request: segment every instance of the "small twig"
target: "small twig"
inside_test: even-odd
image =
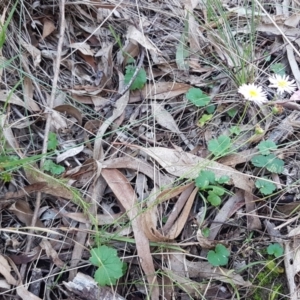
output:
[[[60,36],[58,41],[56,61],[54,67],[55,68],[51,95],[48,105],[49,108],[52,109],[55,98],[60,69],[61,56],[64,37],[65,29],[65,0],[61,0],[59,5],[60,13]],[[52,118],[51,113],[47,114],[47,119],[45,129],[44,140],[42,152],[43,154],[47,153],[47,149],[48,139]],[[31,227],[35,227],[36,223],[38,219],[38,213],[40,208],[41,200],[41,192],[38,192],[36,199],[35,208],[32,220]],[[29,252],[30,251],[33,239],[32,240],[33,235],[29,235],[28,238],[26,247],[25,252]],[[23,264],[20,271],[21,276],[24,281],[26,269],[26,264]],[[40,165],[41,169],[43,165],[46,157],[42,157]]]
[[[128,84],[124,87],[122,91],[114,96],[105,106],[109,105],[110,104],[115,105],[116,101],[122,97],[129,89],[135,80],[142,66],[145,54],[145,51],[143,47],[141,45],[140,48],[140,57],[138,65],[137,65],[134,73]]]

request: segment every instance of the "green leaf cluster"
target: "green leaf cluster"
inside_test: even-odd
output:
[[[97,271],[95,272],[94,277],[95,281],[101,286],[112,285],[116,284],[116,280],[123,276],[123,275],[126,270],[126,264],[123,263],[118,256],[117,251],[113,248],[104,245],[97,248],[92,249],[91,252],[90,262],[94,265],[98,267]]]
[[[275,244],[270,244],[267,248],[267,252],[269,255],[273,255],[277,258],[283,255],[284,251],[283,247],[278,243],[273,243]]]
[[[146,72],[143,67],[138,72],[138,73],[135,79],[131,85],[130,88],[130,90],[139,90],[143,88],[147,80]],[[125,69],[126,69],[124,79],[126,85],[129,84],[136,70],[136,67],[132,65],[127,65]]]
[[[65,170],[66,169],[62,166],[56,164],[51,160],[46,160],[44,163],[43,168],[44,170],[49,172],[53,175],[58,175],[62,174]]]
[[[216,179],[214,173],[210,171],[204,170],[202,170],[199,174],[197,178],[195,178],[195,184],[199,189],[203,191],[207,191],[208,195],[207,200],[210,203],[214,206],[219,206],[221,203],[221,197],[219,196],[223,196],[226,192],[226,189],[220,186],[220,184],[224,184],[229,182],[229,177],[227,176],[221,176],[220,178]]]
[[[195,106],[200,107],[207,106],[211,99],[210,98],[210,97],[205,94],[204,94],[202,90],[198,88],[190,88],[187,93],[186,96],[188,100],[192,102]]]
[[[218,137],[218,138],[210,140],[208,143],[208,150],[214,155],[218,157],[223,156],[231,152],[232,144],[231,140],[228,136],[222,135]]]
[[[210,250],[208,253],[207,258],[209,263],[214,266],[223,266],[227,264],[228,264],[228,259],[230,255],[230,251],[223,245],[221,244],[217,244],[215,248],[215,250]]]
[[[54,150],[57,148],[58,144],[58,142],[56,134],[52,132],[49,132],[47,147],[48,152],[49,151]]]
[[[203,114],[202,116],[198,121],[198,126],[201,127],[202,127],[208,122],[212,119],[213,115],[211,114]]]
[[[273,151],[277,149],[277,145],[273,142],[269,140],[268,140],[260,143],[259,142],[258,148],[260,152],[260,155],[255,155],[251,160],[252,164],[257,167],[265,168],[272,173],[277,173],[279,174],[283,172],[284,168],[284,161],[276,157],[271,151]]]

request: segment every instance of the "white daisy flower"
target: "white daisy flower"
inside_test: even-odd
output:
[[[270,84],[269,87],[277,88],[277,93],[280,94],[285,93],[283,92],[291,93],[295,90],[297,86],[296,85],[295,80],[293,80],[289,81],[289,76],[284,75],[282,76],[277,74],[273,74],[275,75],[269,77]]]
[[[267,102],[267,97],[266,93],[262,90],[262,87],[257,86],[254,84],[243,84],[243,85],[239,87],[238,92],[243,95],[245,99],[257,103],[255,104],[261,105]]]

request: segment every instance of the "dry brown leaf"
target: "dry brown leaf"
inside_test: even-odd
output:
[[[44,18],[43,21],[43,30],[42,37],[45,38],[51,34],[56,28],[53,22],[47,18]]]
[[[187,145],[190,150],[194,150],[194,146],[191,144],[183,133],[181,133],[173,117],[168,111],[164,109],[163,105],[158,104],[156,101],[151,104],[152,108],[152,113],[154,117],[158,124],[173,132],[178,134],[186,145]]]
[[[116,158],[107,160],[103,162],[102,167],[103,168],[118,168],[116,169],[122,168],[135,170],[144,174],[150,178],[160,187],[166,187],[170,185],[173,181],[175,179],[166,175],[164,175],[146,162],[139,159],[127,156],[126,157]]]
[[[42,299],[38,297],[31,293],[22,285],[20,273],[18,271],[12,260],[8,258],[10,265],[8,262],[6,258],[0,254],[0,272],[5,278],[8,283],[12,285],[17,286],[16,290],[18,295],[19,296],[24,300],[40,300]],[[11,273],[10,275],[11,270],[11,266],[12,266],[14,271],[17,275],[18,276],[18,280],[12,277]]]
[[[135,26],[130,25],[128,28],[127,35],[126,34],[127,39],[132,40],[142,45],[145,49],[154,51],[155,52],[160,52],[160,51],[143,33],[138,30],[137,30]]]
[[[234,273],[234,270],[230,270],[220,267],[216,268],[210,264],[211,263],[198,261],[194,262],[187,260],[184,254],[180,253],[176,254],[169,255],[170,269],[177,275],[185,277],[188,272],[188,277],[195,278],[199,277],[209,279],[213,279],[218,280],[232,284],[235,284],[241,286],[248,287],[252,285],[251,282],[244,280],[241,275]]]
[[[75,49],[79,51],[83,54],[91,56],[94,56],[94,52],[87,43],[80,42],[78,43],[72,43],[68,46],[71,48]]]
[[[32,184],[22,188],[19,190],[15,192],[8,192],[1,197],[0,198],[1,201],[6,200],[14,199],[18,198],[22,198],[33,192],[39,191],[47,186],[47,183],[45,182],[41,182],[33,184]]]
[[[6,280],[8,284],[16,286],[18,284],[18,280],[15,279],[11,274],[11,267],[4,256],[0,254],[0,272],[2,275]]]
[[[21,299],[26,300],[42,300],[42,299],[36,296],[32,293],[27,290],[24,285],[21,284],[16,288],[17,294]]]
[[[155,160],[164,168],[171,174],[183,178],[187,178],[191,179],[197,177],[201,170],[206,169],[213,171],[216,175],[218,177],[225,175],[229,176],[233,184],[238,188],[251,192],[253,185],[248,176],[234,169],[216,162],[205,159],[186,152],[162,147],[154,147],[146,148],[138,147],[142,150]]]
[[[33,212],[27,202],[23,200],[17,200],[9,209],[10,211],[14,213],[21,222],[25,223],[27,227],[31,226],[33,216]],[[44,224],[38,219],[36,222],[36,226],[38,227],[45,228]]]
[[[1,114],[0,115],[0,124],[2,131],[2,133],[6,141],[13,150],[22,158],[24,157],[20,150],[19,144],[18,143],[11,128],[8,126],[7,125],[7,115]]]
[[[71,148],[71,149],[66,150],[66,151],[59,154],[56,158],[56,162],[59,163],[70,157],[76,156],[77,155],[84,150],[84,145],[82,145],[80,146]]]
[[[133,189],[125,176],[119,171],[115,169],[102,169],[102,175],[117,198],[124,208],[125,208],[131,222],[134,233],[135,241],[136,241],[137,253],[140,258],[140,262],[141,266],[147,277],[148,282],[152,288],[152,292],[151,299],[159,299],[159,292],[157,280],[155,274],[155,270],[150,249],[149,241],[142,230],[142,217],[138,208],[137,198]]]
[[[34,112],[38,112],[41,110],[37,103],[33,99],[33,93],[34,95],[33,87],[33,83],[30,77],[25,76],[23,83],[24,101],[27,107],[29,107],[29,110]]]
[[[46,183],[47,185],[43,187],[44,188],[39,191],[58,197],[71,200],[75,197],[75,195],[72,191],[71,187],[70,187],[66,184],[60,180],[57,179],[42,172],[33,166],[27,165],[24,168],[26,175],[27,178],[31,184],[38,183]]]
[[[192,192],[193,184],[189,184],[184,186],[180,186],[170,189],[164,191],[156,197],[153,197],[153,200],[149,199],[147,203],[148,207],[145,212],[142,213],[142,218],[141,218],[143,229],[147,238],[151,241],[156,242],[160,242],[169,241],[175,239],[181,232],[185,224],[190,212],[193,203],[196,195],[199,189],[195,189]],[[187,201],[178,217],[170,227],[162,234],[157,228],[157,205],[174,197],[184,192],[187,189],[189,193]]]
[[[135,92],[131,93],[129,102],[132,103],[136,102],[141,101],[141,97],[147,99],[153,99],[164,100],[172,98],[185,93],[188,91],[191,86],[189,84],[172,82],[159,82],[155,84],[148,84],[140,91]]]
[[[197,297],[194,299],[205,299],[205,292],[208,288],[208,284],[199,283],[199,282],[191,280],[186,276],[181,276],[173,272],[166,268],[163,268],[164,273],[175,283],[180,286],[180,290],[181,289],[190,297]]]
[[[211,224],[210,229],[208,240],[214,240],[221,229],[223,225],[234,213],[244,205],[245,205],[245,200],[243,196],[243,192],[242,191],[238,191],[231,197],[230,197],[218,212]]]
[[[51,114],[51,121],[52,119],[51,126],[51,131],[56,132],[60,131],[64,131],[67,127],[68,129],[68,124],[65,118],[58,112],[47,107],[45,110],[45,113],[47,113]]]
[[[244,195],[246,207],[247,217],[247,227],[249,231],[256,230],[260,230],[262,227],[261,221],[257,215],[257,210],[255,204],[254,197],[252,192],[244,191]]]
[[[26,42],[22,39],[20,39],[21,44],[29,53],[32,57],[34,61],[34,65],[35,67],[39,66],[39,65],[41,61],[41,51],[32,45]]]
[[[223,165],[235,167],[238,163],[239,164],[249,161],[256,153],[257,155],[257,149],[248,149],[250,150],[245,150],[238,153],[231,154],[222,158],[217,161]]]
[[[47,257],[52,259],[53,263],[58,267],[63,268],[65,264],[64,263],[63,261],[59,259],[58,254],[52,247],[52,246],[49,241],[48,241],[45,239],[43,239],[40,244],[39,244],[42,249],[45,250]]]
[[[0,101],[6,103],[6,102],[9,104],[14,104],[25,108],[29,110],[30,111],[32,111],[31,104],[31,103],[25,102],[21,99],[14,93],[9,92],[11,91],[5,90],[0,90]],[[35,104],[35,108],[37,108],[37,106],[35,102],[33,101]],[[40,110],[39,107],[38,110]],[[28,105],[26,104],[28,103]]]
[[[82,124],[82,114],[78,109],[71,105],[66,104],[64,105],[60,105],[55,107],[54,110],[62,113],[63,114],[69,115],[73,117],[77,120],[79,125],[81,126]]]

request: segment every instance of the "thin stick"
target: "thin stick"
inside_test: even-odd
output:
[[[61,56],[64,37],[65,29],[65,0],[59,0],[60,18],[60,35],[57,48],[57,54],[55,63],[54,68],[54,75],[52,88],[50,100],[48,104],[48,108],[52,109],[55,98],[60,69]],[[47,118],[45,129],[43,147],[42,152],[43,154],[47,153],[47,149],[48,139],[52,118],[51,113],[48,113]],[[35,208],[32,220],[31,227],[35,227],[36,223],[38,219],[38,213],[40,208],[41,202],[41,192],[38,192],[36,199]],[[27,253],[30,251],[33,239],[33,235],[28,235],[28,239],[25,251]],[[23,264],[20,271],[21,277],[24,282],[26,269],[26,264]],[[46,157],[42,157],[40,164],[40,168],[42,168]]]

